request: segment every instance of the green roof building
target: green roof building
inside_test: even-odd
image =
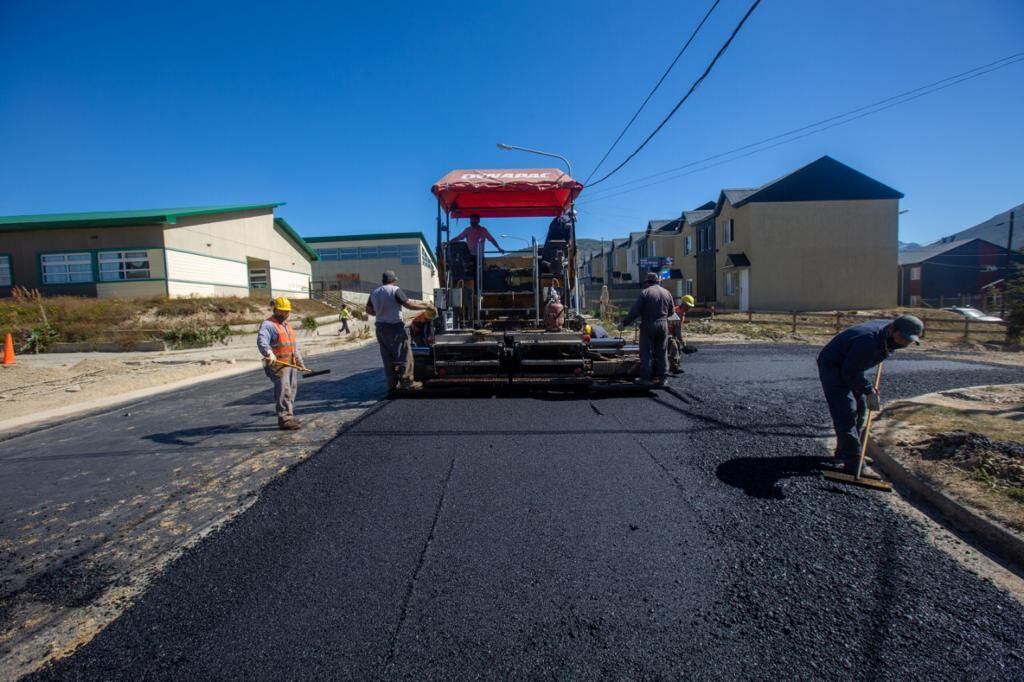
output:
[[[39,290],[45,294],[132,298],[159,296],[279,296],[308,298],[313,263],[318,255],[283,218],[273,215],[282,202],[271,203],[0,217],[0,295],[8,295],[13,285]]]

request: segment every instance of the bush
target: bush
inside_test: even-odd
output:
[[[164,340],[176,348],[187,346],[210,346],[219,341],[226,345],[232,333],[230,327],[226,325],[201,327],[197,326],[174,328],[164,333]]]
[[[314,315],[309,315],[301,318],[301,328],[307,330],[312,331],[316,331],[320,326],[316,316]]]

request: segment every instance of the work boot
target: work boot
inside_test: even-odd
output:
[[[301,428],[301,424],[293,418],[284,418],[278,420],[278,425],[280,430],[284,430],[291,431],[297,430]]]
[[[401,390],[417,390],[423,388],[422,382],[416,381],[403,381],[401,384]]]
[[[835,464],[834,469],[852,476],[856,476],[859,460],[859,456],[838,460]],[[882,477],[865,461],[864,465],[861,470],[861,478],[876,480],[882,480]]]
[[[637,378],[633,380],[634,385],[641,387],[652,387],[653,383],[651,380],[642,378]]]

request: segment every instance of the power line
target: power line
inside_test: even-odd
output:
[[[589,175],[584,183],[586,185],[608,157],[637,118],[644,109],[652,97],[659,88],[696,36],[721,0],[715,0],[703,18],[662,75],[653,88],[643,101],[640,106]]]
[[[967,71],[840,114],[751,143],[670,169],[656,173],[606,189],[595,196],[587,196],[585,200],[598,201],[618,196],[683,177],[744,158],[830,129],[886,110],[1015,64],[1024,61],[1024,51]],[[729,156],[748,149],[752,151],[699,167],[689,171],[627,189],[622,189],[639,182]],[[768,146],[761,145],[781,139],[780,141]],[[795,134],[805,131],[801,136]]]
[[[697,78],[686,93],[669,113],[636,149],[611,171],[598,180],[588,186],[596,185],[606,180],[620,170],[642,150],[669,121],[710,73],[714,66],[731,44],[734,39],[753,12],[759,5],[762,0],[755,0],[701,75]]]

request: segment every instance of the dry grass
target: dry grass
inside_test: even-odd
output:
[[[1020,421],[1022,406],[1020,402],[1008,402],[994,390],[991,401],[972,397],[968,401],[951,398],[938,403],[922,402],[899,403],[885,410],[883,422],[898,425],[899,429],[887,444],[895,456],[919,476],[992,519],[1019,531],[1024,531],[1024,490],[1019,483],[1020,463],[997,453],[1001,444],[1016,444],[1024,442],[1024,423]],[[960,448],[944,446],[943,442],[954,442],[958,434],[972,438],[971,434],[980,434],[991,441],[992,455],[965,457]],[[1008,465],[1016,474],[1007,477],[1004,465]]]
[[[270,314],[266,298],[239,298],[231,297],[168,299],[160,298],[123,300],[62,296],[0,300],[0,333],[11,332],[22,347],[35,335],[46,334],[47,342],[62,341],[66,342],[118,340],[126,342],[163,337],[165,333],[185,327],[202,329],[259,322]],[[334,309],[318,301],[297,299],[293,301],[295,318],[335,313]]]

